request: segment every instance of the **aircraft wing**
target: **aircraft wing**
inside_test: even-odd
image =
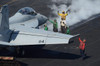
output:
[[[32,30],[28,30],[32,32],[29,32],[26,30],[27,32],[22,31],[24,32],[15,31],[13,32],[11,37],[10,42],[6,42],[0,41],[0,45],[7,46],[21,46],[36,45],[43,45],[58,44],[68,44],[70,39],[75,37],[79,35],[69,35],[58,33],[56,33],[48,31],[34,29],[33,32]]]
[[[70,35],[58,33],[54,33],[54,32],[47,31],[36,29],[31,29],[33,30],[29,29],[31,30],[26,31],[28,30],[22,31],[24,32],[14,31],[11,38],[10,43],[9,45],[14,46],[19,46],[32,45],[43,45],[48,44],[46,45],[51,44],[68,44],[70,39],[75,37],[78,35]]]

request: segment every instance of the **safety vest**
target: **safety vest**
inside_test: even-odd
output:
[[[43,30],[46,30],[47,32],[48,28],[47,26],[43,28],[45,29]]]
[[[51,20],[48,21],[52,23],[53,23],[53,27],[57,28],[58,30],[58,23]]]
[[[70,31],[68,27],[66,33],[66,34],[70,34]]]
[[[85,48],[85,43],[79,38],[80,43],[79,48],[82,50],[86,49]]]
[[[60,15],[62,19],[63,18],[65,21],[66,19],[66,17],[68,14],[69,13],[63,14],[58,13],[59,17]]]

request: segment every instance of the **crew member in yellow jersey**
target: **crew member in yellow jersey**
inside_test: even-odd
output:
[[[68,12],[65,13],[65,11],[62,11],[61,15],[58,10],[58,15],[62,17],[60,18],[66,20],[66,16],[68,15]]]

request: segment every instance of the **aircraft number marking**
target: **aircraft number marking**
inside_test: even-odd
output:
[[[44,43],[44,40],[39,40],[39,43]]]

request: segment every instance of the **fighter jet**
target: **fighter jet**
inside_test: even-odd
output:
[[[53,32],[49,31],[45,31],[40,29],[34,29],[27,26],[24,26],[25,25],[29,24],[27,23],[32,23],[36,24],[34,23],[38,22],[38,24],[34,26],[36,27],[40,25],[41,25],[46,22],[47,18],[44,16],[42,16],[35,13],[37,12],[33,11],[32,14],[31,12],[24,14],[23,15],[21,10],[23,9],[19,10],[18,13],[15,14],[15,16],[11,17],[9,21],[9,12],[8,5],[4,5],[1,9],[0,16],[0,46],[7,47],[14,47],[27,46],[42,45],[57,44],[68,44],[70,39],[75,37],[78,35],[69,35],[58,33]],[[22,26],[21,27],[21,23],[24,23],[24,25]],[[30,16],[30,17],[28,20],[27,16]],[[26,19],[24,20],[20,19],[22,18]],[[9,22],[10,20],[10,24],[9,26]],[[32,22],[30,20],[31,18]],[[31,17],[30,14],[32,15]],[[19,17],[17,16],[20,15]],[[40,21],[43,20],[45,21]]]
[[[47,17],[39,13],[36,13],[36,11],[30,7],[23,7],[25,8],[21,8],[14,16],[10,17],[9,21],[11,29],[12,28],[18,29],[17,28],[15,25],[27,27],[34,28],[39,28],[39,26],[45,23],[46,23],[47,19]]]

